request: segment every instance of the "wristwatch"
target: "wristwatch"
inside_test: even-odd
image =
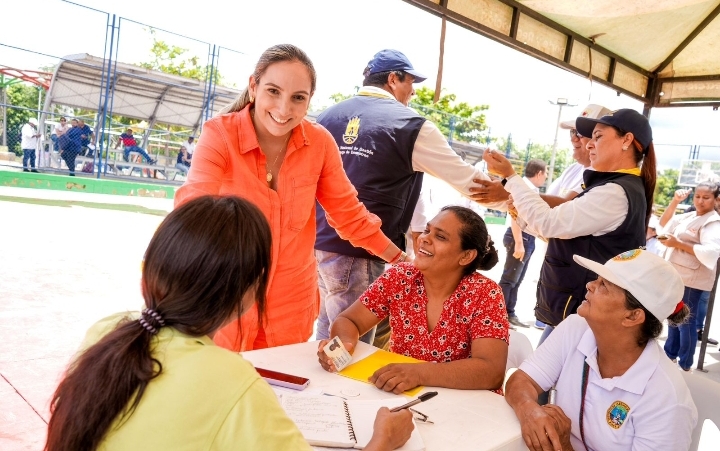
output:
[[[518,174],[513,173],[513,174],[507,177],[502,179],[501,181],[501,185],[504,186],[505,186],[508,180],[513,177],[517,175]]]

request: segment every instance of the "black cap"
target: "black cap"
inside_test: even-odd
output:
[[[416,71],[406,56],[402,52],[391,49],[385,49],[375,54],[372,60],[369,61],[363,75],[369,75],[382,72],[397,71],[404,71],[414,77],[413,83],[420,83],[428,78],[417,71]]]
[[[598,119],[593,119],[585,117],[578,117],[576,120],[576,129],[582,136],[591,137],[596,124],[603,124],[615,127],[626,133],[628,132],[632,133],[637,141],[643,146],[644,151],[652,141],[652,131],[648,119],[644,116],[636,111],[631,109],[619,109],[603,116]]]

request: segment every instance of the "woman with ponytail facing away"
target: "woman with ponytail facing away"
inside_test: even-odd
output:
[[[390,351],[429,362],[428,363],[390,364],[378,370],[370,379],[377,388],[398,393],[423,385],[462,389],[490,389],[499,392],[505,375],[509,338],[509,326],[501,288],[496,283],[476,271],[492,269],[498,261],[498,256],[483,220],[472,209],[456,206],[446,206],[431,220],[416,242],[416,260],[412,263],[401,263],[384,272],[353,305],[338,316],[331,326],[330,337],[338,336],[349,352],[353,352],[360,336],[388,316],[391,327]],[[319,363],[328,371],[336,370],[322,349],[327,340],[321,340],[318,349]]]
[[[271,231],[263,215],[253,204],[239,198],[203,196],[188,202],[168,215],[156,232],[146,250],[142,278],[142,291],[146,308],[140,313],[121,313],[101,320],[89,330],[83,348],[59,385],[52,399],[46,451],[143,450],[310,450],[296,426],[284,413],[275,394],[249,363],[237,354],[216,346],[211,339],[220,328],[237,319],[254,304],[262,319],[266,303],[265,295],[271,263]],[[406,441],[413,427],[409,411],[399,416],[381,408],[375,423],[374,449],[393,449]]]

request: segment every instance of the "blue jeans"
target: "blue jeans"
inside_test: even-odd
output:
[[[519,260],[513,256],[515,241],[510,228],[508,228],[503,238],[503,243],[507,251],[505,263],[502,275],[499,284],[502,290],[505,301],[508,317],[512,317],[516,316],[515,312],[518,290],[521,283],[527,270],[529,260],[533,253],[535,248],[535,237],[523,232],[522,237],[525,253],[522,260]]]
[[[137,146],[125,146],[123,153],[124,158],[125,162],[129,160],[129,153],[132,152],[136,152],[140,154],[147,162],[151,162],[152,158],[147,154],[145,150]]]
[[[546,340],[553,331],[555,327],[548,325],[546,325],[540,338],[538,343],[538,347]]]
[[[35,167],[36,155],[36,150],[34,149],[23,149],[23,169],[28,169],[29,167],[34,169]],[[28,161],[30,165],[28,167]]]
[[[384,272],[385,262],[349,256],[315,249],[315,254],[318,264],[318,281],[321,302],[317,328],[317,340],[330,338],[330,326],[337,316],[345,310],[363,294],[372,282]],[[375,333],[375,327],[360,338],[364,343],[372,344]]]
[[[688,369],[692,368],[697,341],[697,332],[695,319],[698,317],[698,308],[701,298],[706,291],[685,287],[683,298],[683,302],[687,305],[690,310],[690,316],[686,322],[678,326],[670,324],[668,328],[668,338],[665,344],[664,349],[667,355],[671,359],[678,358],[678,362],[681,368]]]
[[[709,291],[704,291],[700,298],[698,302],[698,312],[695,321],[696,329],[699,331],[704,329],[704,324],[708,306],[709,299],[711,292]]]

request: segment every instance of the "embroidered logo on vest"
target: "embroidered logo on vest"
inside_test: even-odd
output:
[[[345,134],[343,134],[343,139],[344,143],[348,144],[352,144],[356,141],[358,137],[360,121],[359,117],[355,116],[349,120],[346,129]]]
[[[606,420],[608,425],[614,429],[619,429],[622,425],[626,419],[630,409],[628,405],[621,401],[615,401],[610,407],[607,411],[606,416]]]
[[[639,249],[635,249],[633,250],[627,251],[620,254],[612,258],[614,259],[611,260],[618,261],[628,261],[633,259],[640,255],[640,251]]]

